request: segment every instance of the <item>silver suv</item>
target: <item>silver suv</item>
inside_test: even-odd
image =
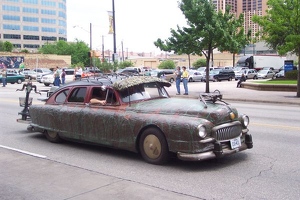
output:
[[[241,70],[235,73],[235,80],[239,80],[241,78],[242,74],[244,74],[247,80],[248,79],[257,79],[257,71],[254,69],[244,69],[242,70]]]
[[[37,79],[36,77],[37,82],[40,82],[41,84],[41,80],[42,76],[46,75],[47,74],[51,74],[52,72],[50,69],[46,68],[36,68],[32,70],[36,72],[37,72]]]

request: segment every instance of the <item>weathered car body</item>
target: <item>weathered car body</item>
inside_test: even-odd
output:
[[[248,132],[249,118],[245,115],[239,115],[235,108],[221,101],[222,96],[218,93],[201,94],[200,99],[171,98],[165,89],[171,85],[169,82],[155,77],[143,76],[145,77],[131,77],[114,83],[101,81],[94,82],[82,81],[75,81],[57,89],[48,99],[44,105],[31,105],[30,110],[31,123],[29,129],[43,132],[51,142],[57,142],[63,139],[77,140],[140,153],[147,162],[154,164],[162,164],[168,161],[171,153],[175,153],[180,160],[196,161],[220,157],[241,151],[252,147],[252,137]],[[91,98],[100,92],[105,92],[106,105],[94,104],[90,103]]]

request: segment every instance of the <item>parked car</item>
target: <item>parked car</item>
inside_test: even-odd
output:
[[[131,76],[137,76],[139,75],[139,71],[138,73],[137,69],[131,68],[123,68],[125,69],[120,69],[116,71],[116,74],[120,75]]]
[[[203,81],[203,75],[197,70],[188,70],[189,75],[188,80],[189,82],[202,81]]]
[[[54,77],[52,72],[51,74],[49,74],[42,76],[41,81],[42,84],[43,82],[45,86],[49,86],[49,85],[53,84],[54,80]],[[66,76],[65,77],[65,83],[67,83],[73,81],[75,77],[75,70],[73,69],[65,69]],[[59,71],[58,69],[60,76],[62,72],[62,71],[60,68]]]
[[[32,70],[26,70],[22,72],[19,74],[23,74],[25,77],[25,79],[34,80],[36,80],[37,76],[37,72],[36,72]]]
[[[200,72],[200,74],[204,76],[205,78],[206,74],[206,67],[200,67],[196,70]],[[213,67],[209,67],[210,72],[211,71],[218,68]]]
[[[218,68],[220,69],[215,69],[211,71],[210,72],[209,76],[209,80],[214,82],[217,81],[227,80],[230,81],[233,79],[235,79],[235,74],[233,70],[222,69]],[[203,77],[203,81],[206,81],[205,77]]]
[[[7,75],[6,82],[9,83],[13,84],[16,83],[20,84],[25,81],[25,76],[21,74],[17,73],[7,72]],[[0,83],[2,83],[2,76],[0,73]]]
[[[236,108],[222,101],[222,94],[218,92],[201,94],[201,100],[189,98],[171,98],[164,87],[170,87],[171,83],[156,77],[144,76],[134,76],[122,80],[112,81],[75,81],[58,88],[50,96],[44,104],[35,104],[30,106],[30,124],[27,129],[31,131],[41,131],[50,142],[59,142],[63,140],[67,140],[91,143],[108,147],[117,148],[139,153],[146,162],[153,164],[162,164],[168,161],[172,155],[176,155],[179,159],[187,161],[199,161],[227,156],[247,149],[252,148],[252,137],[248,130],[249,117],[243,114],[239,114]],[[96,98],[103,98],[100,93],[104,93],[105,104],[94,104],[89,100]]]
[[[282,70],[281,71],[275,74],[274,78],[284,78],[285,76],[285,72],[286,71]]]
[[[257,79],[257,71],[254,69],[246,69],[242,70],[238,72],[235,73],[235,80],[239,80],[241,78],[242,74],[244,74],[247,80],[248,79]]]
[[[276,73],[271,70],[261,70],[259,71],[258,72],[257,77],[260,79],[264,79],[273,78],[275,74]]]
[[[243,70],[250,69],[247,67],[235,67],[234,66],[233,71],[236,73]]]
[[[37,69],[33,69],[33,71],[37,72],[37,79],[36,77],[37,82],[43,83],[41,81],[42,76],[49,74],[53,73],[52,72],[50,69],[46,68],[35,68]]]
[[[173,83],[176,79],[175,70],[171,69],[155,69],[150,72],[150,75],[156,77],[161,78],[168,81],[168,82]]]

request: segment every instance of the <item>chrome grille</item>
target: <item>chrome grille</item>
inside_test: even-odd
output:
[[[212,131],[212,135],[217,141],[221,141],[228,140],[238,137],[242,132],[242,127],[240,122],[232,122],[234,123],[229,123],[220,125],[213,128]]]

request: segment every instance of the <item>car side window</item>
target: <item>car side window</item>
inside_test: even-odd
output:
[[[55,102],[58,103],[64,103],[69,93],[69,89],[68,89],[61,91],[55,98]]]
[[[106,105],[119,105],[119,102],[118,102],[115,94],[113,90],[112,89],[108,89],[106,97]]]
[[[82,102],[83,104],[86,94],[87,89],[86,87],[83,87],[79,88],[75,88],[72,92],[68,99],[68,102]]]

